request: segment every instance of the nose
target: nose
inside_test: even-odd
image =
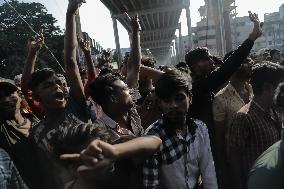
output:
[[[171,100],[169,104],[169,105],[171,109],[175,109],[179,106],[178,105],[175,100]]]

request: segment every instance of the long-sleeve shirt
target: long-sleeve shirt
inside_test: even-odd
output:
[[[247,39],[238,48],[230,57],[226,59],[224,63],[218,70],[214,71],[208,76],[194,81],[192,87],[192,93],[193,95],[192,104],[189,110],[189,113],[191,117],[198,119],[202,121],[207,125],[210,138],[212,143],[214,138],[213,120],[212,104],[214,99],[214,92],[229,80],[233,73],[239,68],[243,61],[249,54],[254,44],[253,40]]]
[[[210,142],[206,126],[201,121],[195,120],[191,120],[190,125],[180,133],[168,134],[163,125],[163,121],[159,120],[150,127],[146,134],[159,136],[163,142],[158,151],[150,158],[146,162],[143,168],[143,184],[145,189],[189,189],[194,188],[201,173],[204,189],[216,189],[218,188],[214,164],[210,146]],[[189,132],[189,127],[193,128],[194,132]]]

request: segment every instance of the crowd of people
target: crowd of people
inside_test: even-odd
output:
[[[262,56],[252,56],[250,52],[255,42],[262,34],[262,25],[257,15],[249,12],[249,16],[254,25],[253,30],[245,41],[236,49],[221,59],[210,54],[206,47],[199,47],[188,52],[185,57],[185,62],[178,62],[175,67],[163,66],[158,68],[152,58],[142,57],[140,43],[140,28],[138,16],[130,17],[126,14],[127,19],[132,29],[130,53],[125,56],[122,66],[117,71],[105,65],[99,67],[95,66],[91,53],[89,42],[77,38],[75,17],[81,4],[78,0],[70,0],[66,14],[66,25],[64,47],[64,74],[60,74],[49,68],[35,70],[37,57],[44,43],[44,37],[41,33],[28,40],[28,56],[21,75],[15,77],[15,83],[3,79],[0,84],[0,189],[7,189],[176,189],[262,189],[267,188],[284,189],[284,151],[282,130],[284,121],[284,70],[280,51],[274,50],[266,51]],[[79,45],[85,57],[86,71],[79,70],[76,57],[77,47]]]

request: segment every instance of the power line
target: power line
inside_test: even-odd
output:
[[[4,0],[13,11],[17,14],[18,14],[19,18],[23,21],[34,34],[38,35],[40,34],[33,29],[33,28],[22,16],[7,0]],[[46,49],[51,55],[59,67],[61,69],[62,73],[65,73],[65,71],[57,59],[53,53],[45,43],[43,45]]]

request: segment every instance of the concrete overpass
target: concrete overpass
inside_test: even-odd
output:
[[[116,45],[117,50],[120,55],[120,63],[121,61],[121,57],[119,39],[118,31],[117,26],[117,20],[124,26],[130,34],[131,28],[123,14],[125,11],[131,16],[138,14],[142,30],[141,33],[141,43],[142,51],[149,49],[154,57],[160,64],[165,62],[168,57],[178,57],[180,56],[176,55],[172,49],[176,49],[173,45],[172,41],[175,39],[175,35],[176,29],[180,29],[179,19],[183,8],[186,10],[188,31],[188,35],[190,38],[190,44],[191,42],[191,23],[189,5],[190,7],[190,0],[100,0],[109,10],[112,16],[113,22],[114,33]],[[187,45],[190,47],[193,45],[189,44]],[[181,32],[178,33],[181,35]],[[178,58],[176,59],[178,62]]]

